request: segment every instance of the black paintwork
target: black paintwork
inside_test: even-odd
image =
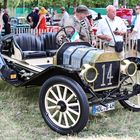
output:
[[[99,63],[95,63],[95,66],[98,72],[97,81],[96,79],[94,83],[94,87],[95,91],[97,89],[101,89],[108,88],[114,86],[114,87],[117,86],[120,80],[120,74],[119,76],[120,70],[120,63],[119,61],[115,61],[113,62],[107,62]],[[105,63],[106,70],[105,71],[105,75],[109,74],[108,73],[110,64],[112,64],[112,70],[111,77],[112,75],[111,82],[113,84],[108,84],[109,82],[109,78],[108,80],[106,75],[104,81],[105,85],[102,85],[101,87],[103,76],[103,71],[102,67]]]

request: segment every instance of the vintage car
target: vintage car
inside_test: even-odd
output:
[[[133,9],[121,8],[116,10],[116,15],[122,18],[122,19],[126,19],[128,22],[128,24],[131,24],[131,22],[133,14]]]
[[[68,26],[55,33],[43,33],[38,36],[25,33],[5,36],[1,41],[0,66],[0,70],[2,77],[2,79],[14,86],[19,87],[25,87],[40,86],[39,101],[39,107],[43,118],[50,128],[63,135],[80,132],[86,126],[90,112],[93,116],[94,114],[114,109],[115,107],[115,101],[119,101],[123,107],[133,111],[140,111],[140,102],[139,100],[140,86],[136,78],[138,78],[137,74],[140,68],[139,58],[129,58],[121,61],[114,52],[106,51],[95,48],[86,42],[70,42],[75,32],[74,28]]]
[[[15,33],[18,31],[19,33],[19,31],[23,33],[27,31],[25,30],[29,30],[30,29],[30,25],[28,23],[26,19],[26,17],[16,17],[18,18],[12,17],[10,20],[11,29],[12,31],[10,32]]]
[[[30,27],[30,26],[27,21],[26,18],[27,17],[12,17],[11,16],[10,21],[11,26],[24,27]]]
[[[24,17],[11,17],[10,20],[10,25],[12,34],[13,33],[20,32],[24,33],[22,32],[27,32],[28,29],[29,31],[30,27],[30,26],[27,22],[26,18]],[[3,37],[5,34],[5,30],[3,26],[2,33],[1,33]]]

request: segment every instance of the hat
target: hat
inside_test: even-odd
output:
[[[39,10],[39,8],[38,7],[34,7],[34,10]]]
[[[48,12],[44,7],[40,7],[42,8],[40,9],[39,14],[46,14]]]
[[[88,8],[84,5],[80,5],[76,8],[76,12],[79,13],[89,14],[89,12]]]
[[[38,7],[34,7],[33,11],[37,13],[39,12],[39,8]]]
[[[61,7],[60,9],[64,11],[65,11],[65,7]]]

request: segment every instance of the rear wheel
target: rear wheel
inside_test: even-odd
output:
[[[136,95],[132,97],[127,100],[121,100],[119,101],[123,107],[128,109],[132,111],[140,111],[140,91],[139,94]],[[121,90],[126,90],[130,93],[132,93],[133,89],[133,86],[136,84],[140,84],[140,70],[138,70],[136,74],[132,77],[130,77],[125,81],[124,82],[122,85]]]
[[[63,134],[76,133],[82,130],[85,126],[88,120],[89,111],[89,107],[87,99],[85,93],[79,84],[71,78],[63,76],[54,76],[46,81],[43,85],[40,91],[39,104],[42,116],[50,128],[59,133]]]

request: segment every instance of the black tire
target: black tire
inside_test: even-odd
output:
[[[81,87],[77,82],[70,78],[65,76],[54,76],[47,80],[46,81],[41,88],[39,98],[39,105],[42,116],[43,117],[45,121],[51,129],[59,133],[64,135],[69,134],[77,133],[81,131],[85,126],[87,124],[89,113],[89,107],[87,98],[85,94],[85,93]],[[50,109],[48,109],[52,107],[55,108],[53,111]],[[55,100],[58,103],[53,103]],[[50,101],[53,97],[53,102],[51,101]],[[54,96],[54,91],[55,93],[55,94],[57,97]],[[48,97],[52,97],[51,99]],[[56,115],[53,114],[57,113],[56,114]],[[53,90],[53,95],[52,93]],[[74,113],[72,113],[73,112],[74,110]],[[70,112],[71,114],[69,115]],[[58,90],[57,88],[58,86]],[[61,98],[60,96],[61,94]],[[59,101],[58,99],[59,97]],[[46,104],[46,108],[45,106]],[[68,119],[69,117],[69,121]]]
[[[125,100],[121,100],[119,101],[122,106],[126,109],[131,110],[129,111],[139,112],[140,110],[140,91],[139,94],[129,98],[130,99]],[[133,88],[133,85],[138,84],[140,84],[140,71],[138,70],[136,74],[132,77],[129,78],[125,81],[123,82],[127,84],[124,84],[124,87],[122,84],[122,88],[129,90],[128,91],[128,92],[132,92]]]

